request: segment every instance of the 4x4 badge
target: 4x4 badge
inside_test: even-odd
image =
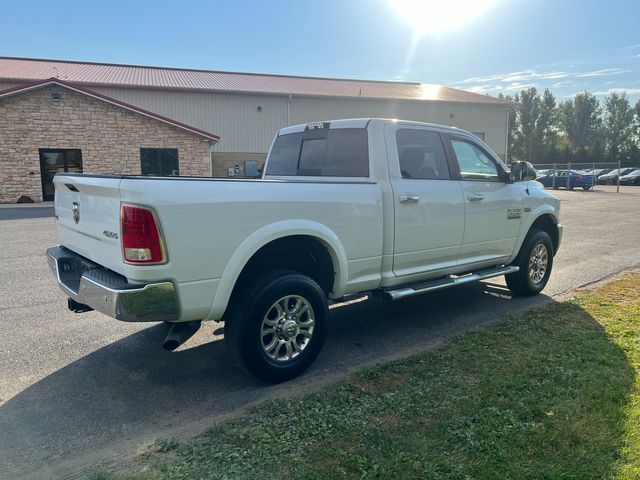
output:
[[[508,208],[507,211],[507,218],[510,219],[514,219],[521,218],[522,214],[522,212],[521,208]]]

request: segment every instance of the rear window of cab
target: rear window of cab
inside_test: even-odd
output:
[[[369,177],[369,162],[367,129],[361,128],[354,128],[332,129],[326,128],[281,135],[277,137],[271,150],[267,166],[266,175],[281,176],[315,176],[338,177]]]

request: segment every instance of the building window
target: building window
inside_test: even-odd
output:
[[[55,192],[53,180],[56,173],[83,173],[82,154],[80,149],[39,149],[42,187],[43,195],[43,201],[53,201]]]
[[[140,148],[141,168],[141,174],[144,176],[179,176],[179,170],[178,149],[154,148]]]

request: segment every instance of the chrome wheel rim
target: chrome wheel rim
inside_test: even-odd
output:
[[[290,295],[281,298],[272,304],[265,315],[261,325],[260,336],[262,349],[269,358],[277,362],[284,362],[292,360],[302,353],[309,344],[314,332],[315,322],[314,312],[310,303],[302,296]]]
[[[547,272],[548,264],[548,251],[545,245],[539,242],[533,249],[529,261],[529,278],[533,284],[537,284],[541,282]]]

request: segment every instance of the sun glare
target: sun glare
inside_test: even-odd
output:
[[[483,14],[494,4],[497,0],[390,0],[391,5],[398,15],[413,28],[417,35],[432,33],[440,33],[460,29]]]

